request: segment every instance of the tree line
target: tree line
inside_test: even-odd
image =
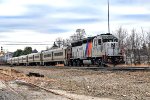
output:
[[[129,32],[125,29],[121,27],[117,30],[118,31],[112,32],[118,37],[119,41],[119,46],[122,50],[125,55],[125,59],[127,63],[136,64],[146,63],[150,64],[150,32],[146,31],[144,31],[141,27],[141,31],[136,31],[136,29],[133,29]]]
[[[17,57],[22,55],[26,55],[32,53],[37,53],[38,51],[36,49],[32,50],[32,47],[25,47],[24,50],[18,49],[13,53],[13,57]]]
[[[138,64],[145,62],[150,64],[150,31],[144,31],[141,27],[141,31],[136,31],[136,29],[132,29],[131,31],[126,31],[128,30],[121,27],[115,31],[111,33],[117,37],[118,37],[118,44],[120,49],[123,53],[125,57],[126,62],[128,63],[135,64],[140,63]],[[47,50],[57,48],[64,46],[69,46],[71,42],[75,41],[80,40],[86,37],[86,33],[84,29],[78,29],[75,31],[77,32],[72,35],[71,35],[69,39],[63,39],[60,37],[57,38],[52,47],[48,47],[46,48]],[[13,57],[21,56],[22,55],[26,55],[32,53],[34,53],[39,52],[35,49],[36,50],[32,50],[32,47],[27,47],[23,50],[19,49],[16,51],[14,53]]]

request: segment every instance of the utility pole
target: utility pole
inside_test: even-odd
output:
[[[110,17],[109,12],[109,0],[108,1],[108,33],[110,33],[110,24],[109,21],[110,23],[109,15]]]

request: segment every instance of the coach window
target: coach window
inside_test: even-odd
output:
[[[46,54],[48,55],[44,55],[44,58],[51,57],[51,54]]]
[[[32,59],[32,57],[29,57],[29,59]]]
[[[101,45],[101,39],[98,39],[98,44]]]
[[[60,52],[58,53],[53,54],[56,56],[63,56],[63,52]]]
[[[47,57],[51,57],[51,54],[47,54]]]
[[[39,56],[35,56],[35,58],[39,58]]]
[[[51,54],[48,54],[48,57],[51,57]]]

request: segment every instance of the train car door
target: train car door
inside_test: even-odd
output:
[[[33,63],[34,61],[34,54],[33,56]]]
[[[52,51],[52,61],[53,59],[53,58],[54,54],[53,56],[54,53]]]

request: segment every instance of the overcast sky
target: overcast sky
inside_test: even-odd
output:
[[[19,42],[31,42],[35,43],[35,42],[39,43],[43,42],[44,43],[52,44],[54,40],[58,37],[67,38],[74,33],[78,28],[85,29],[86,33],[90,36],[108,32],[107,31],[107,0],[0,0],[0,46],[3,46],[4,50],[9,51],[14,51],[17,49],[24,49],[25,45],[20,46],[12,45],[2,45],[5,44]],[[150,18],[150,0],[110,0],[110,23],[111,31],[115,31],[117,29],[121,26],[129,30],[133,28],[139,29],[141,27],[146,30],[149,30]],[[39,51],[46,48],[45,44],[44,46],[33,46],[33,50],[35,48]]]

